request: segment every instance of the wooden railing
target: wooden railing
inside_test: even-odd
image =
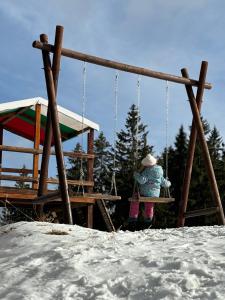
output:
[[[0,145],[0,151],[4,151],[22,153],[33,154],[42,154],[43,152],[43,150],[41,149],[37,149],[21,147],[8,146],[4,145]],[[63,154],[68,157],[75,158],[93,159],[95,156],[94,154],[90,154],[78,152],[72,152],[64,151]],[[51,155],[55,155],[55,151],[53,149],[51,152]]]

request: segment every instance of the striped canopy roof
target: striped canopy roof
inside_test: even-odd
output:
[[[47,111],[48,101],[40,97],[10,102],[0,104],[0,123],[3,127],[5,129],[17,135],[25,138],[29,140],[34,141],[35,126],[35,105],[40,103],[41,107],[41,139],[40,143],[43,145],[44,141],[45,131],[45,126],[47,118]],[[62,141],[65,141],[74,137],[80,134],[84,131],[91,129],[99,130],[99,125],[87,119],[60,106],[58,106],[58,111],[59,119]],[[54,144],[54,141],[51,143]]]

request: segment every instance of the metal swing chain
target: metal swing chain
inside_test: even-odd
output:
[[[117,133],[118,109],[118,84],[119,74],[117,70],[115,77],[115,81],[114,100],[115,107],[114,116],[114,148],[113,165],[113,170],[112,174],[111,185],[110,194],[112,194],[114,188],[115,195],[117,196],[116,176],[116,137]]]
[[[165,124],[166,134],[166,145],[165,150],[166,148],[165,155],[165,175],[167,181],[168,179],[168,137],[169,119],[169,101],[170,97],[169,90],[169,83],[170,82],[166,81],[166,120]],[[170,193],[169,188],[165,188],[165,195],[169,197],[170,197]]]
[[[137,82],[137,119],[136,126],[135,141],[136,145],[135,143],[135,160],[134,165],[137,169],[138,153],[138,142],[139,138],[138,140],[139,132],[139,122],[140,106],[140,96],[141,98],[140,89],[140,75],[138,75]]]
[[[138,144],[139,126],[139,117],[140,111],[139,113],[140,107],[140,96],[141,98],[140,89],[140,75],[138,75],[137,82],[137,120],[136,124],[135,141],[135,145],[134,162],[134,167],[135,171],[137,169],[138,159]],[[135,179],[134,184],[133,190],[133,194],[132,198],[135,198],[132,200],[136,200],[138,199],[140,195],[138,185]]]
[[[84,62],[83,67],[83,88],[82,105],[82,128],[81,133],[82,131],[81,138],[81,151],[83,154],[84,144],[84,121],[86,106],[86,62]],[[80,179],[81,183],[78,187],[77,193],[78,192],[79,194],[80,186],[82,186],[82,193],[84,196],[84,183],[83,185],[84,179],[84,175],[83,162],[83,158],[81,158],[80,167]]]

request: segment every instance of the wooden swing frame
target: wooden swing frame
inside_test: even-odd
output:
[[[206,140],[204,134],[203,126],[200,115],[200,112],[204,89],[211,89],[212,85],[206,82],[206,76],[208,64],[205,60],[201,65],[199,80],[190,79],[186,69],[181,69],[182,77],[155,71],[97,57],[68,49],[62,48],[63,26],[56,26],[55,41],[54,45],[48,44],[48,38],[44,33],[40,37],[40,41],[33,41],[33,47],[42,50],[45,73],[46,84],[49,102],[46,130],[46,135],[41,168],[39,190],[39,196],[43,196],[46,185],[46,176],[48,169],[48,162],[49,158],[51,130],[53,130],[53,135],[56,142],[55,148],[60,185],[61,195],[65,208],[65,221],[72,224],[71,210],[68,192],[68,186],[66,178],[66,172],[63,160],[63,156],[61,144],[61,140],[57,116],[56,99],[57,87],[61,56],[65,56],[74,59],[102,66],[145,76],[177,83],[185,85],[193,117],[188,153],[188,157],[186,167],[182,192],[182,196],[178,220],[178,226],[184,226],[186,210],[187,206],[190,184],[197,134],[199,139],[201,148],[203,155],[210,184],[212,196],[216,204],[216,211],[220,220],[221,224],[225,225],[225,218],[216,180]],[[93,171],[93,164],[89,164],[88,171],[89,177],[93,176],[91,171]],[[197,86],[197,91],[196,98],[193,92],[192,86]],[[50,59],[49,53],[53,53],[53,61],[52,66]],[[94,150],[91,146],[90,153]],[[88,189],[90,193],[92,188]]]

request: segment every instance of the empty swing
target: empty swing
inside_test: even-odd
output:
[[[133,193],[131,198],[129,198],[129,201],[147,202],[158,203],[168,203],[173,202],[176,200],[175,199],[171,197],[169,187],[165,184],[164,190],[163,197],[154,197],[144,196],[140,195],[140,192],[138,182],[135,180],[134,184]],[[169,101],[169,88],[168,83],[167,81],[166,88],[166,145],[165,150],[166,148],[165,163],[165,181],[168,181],[168,123]],[[139,117],[140,95],[140,80],[138,77],[137,86],[137,116],[136,135],[135,156],[134,154],[135,162],[134,164],[136,168],[137,166],[138,152],[138,139]],[[148,158],[153,159],[155,158],[150,155],[149,155],[144,159],[143,158],[142,163]],[[151,185],[151,183],[149,180],[149,185]],[[154,183],[152,186],[153,186],[154,189]],[[148,182],[147,180],[146,178],[146,182]],[[151,166],[151,164],[148,165]]]

